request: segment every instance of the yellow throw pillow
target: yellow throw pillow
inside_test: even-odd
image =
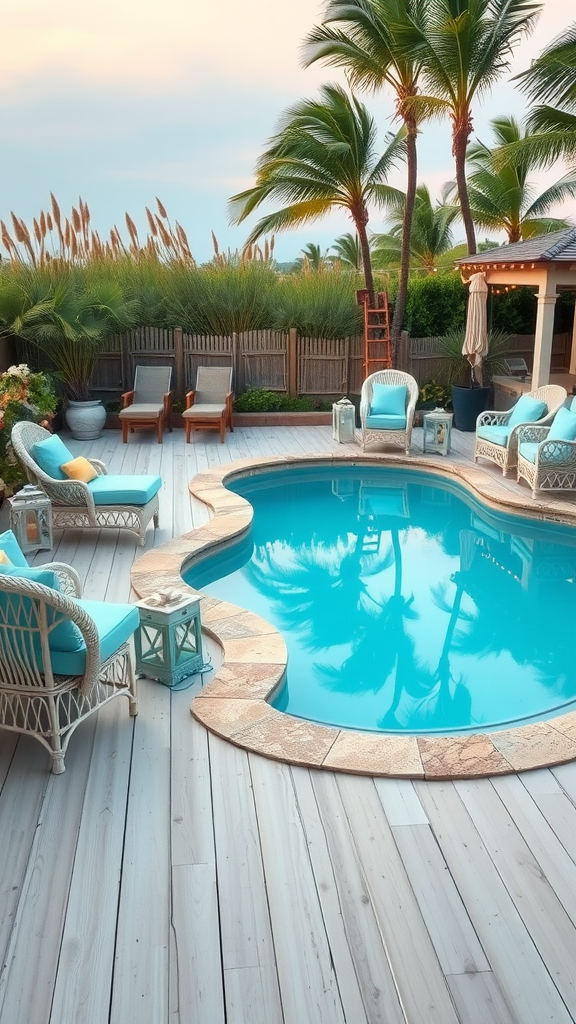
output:
[[[9,566],[13,564],[11,561],[3,550],[0,550],[0,564]]]
[[[62,464],[60,468],[67,477],[74,480],[78,480],[87,484],[98,476],[97,471],[85,457],[79,456],[66,463]]]

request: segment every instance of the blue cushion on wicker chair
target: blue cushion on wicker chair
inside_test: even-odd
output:
[[[483,439],[503,447],[507,447],[509,440],[511,429],[507,424],[500,425],[496,424],[477,427],[477,436]]]
[[[8,530],[0,535],[0,551],[4,552],[12,565],[17,566],[28,567],[27,561],[12,530]]]
[[[389,414],[375,415],[371,411],[366,420],[366,426],[369,428],[387,430],[404,430],[406,427],[406,416]]]
[[[520,397],[512,409],[508,422],[508,426],[512,427],[521,423],[527,423],[534,422],[545,416],[547,410],[547,406],[545,402],[535,399],[526,394]]]
[[[49,632],[48,643],[51,651],[76,651],[83,646],[83,638],[81,632],[75,624],[67,619],[63,619]],[[22,578],[43,585],[61,593],[58,579],[53,570],[12,565],[0,565],[0,581],[2,576],[9,576]],[[30,598],[24,597],[22,601],[19,621],[14,623],[15,626],[27,626],[30,609]],[[54,609],[49,609],[47,613],[49,626],[60,613]],[[0,586],[0,606],[6,605],[6,598]]]
[[[387,415],[400,416],[405,416],[407,393],[407,387],[404,385],[386,385],[374,383],[372,389],[372,395],[369,416]]]
[[[31,455],[39,467],[49,476],[54,479],[61,480],[67,479],[60,467],[64,464],[70,462],[73,458],[72,454],[60,438],[59,436],[54,434],[43,440],[36,442],[32,447]]]
[[[546,439],[549,440],[559,440],[572,441],[576,440],[576,413],[572,412],[565,407],[561,407],[555,416]]]
[[[150,475],[110,475],[99,475],[87,485],[93,496],[95,505],[133,505],[142,506],[151,500],[161,488],[162,480],[160,476]]]
[[[118,604],[80,599],[75,599],[76,603],[95,621],[99,637],[101,662],[105,662],[122,644],[126,642],[139,626],[139,611],[134,605]],[[67,651],[51,649],[51,660],[53,671],[59,674],[81,675],[85,670],[86,649],[83,640],[79,648]]]

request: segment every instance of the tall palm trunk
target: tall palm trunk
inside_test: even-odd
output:
[[[354,216],[354,221],[360,244],[362,255],[363,269],[366,288],[369,294],[370,307],[375,308],[375,291],[372,267],[370,247],[367,233],[368,213],[365,207],[360,214]]]
[[[407,130],[406,143],[407,167],[407,187],[404,211],[399,278],[397,294],[391,328],[392,355],[393,365],[397,367],[402,326],[406,309],[411,251],[410,242],[417,184],[417,148],[416,143],[417,129],[416,122],[413,116],[404,113],[403,118]]]
[[[468,249],[468,255],[476,254],[476,242],[475,231],[470,206],[465,169],[466,163],[466,154],[468,143],[472,130],[472,120],[468,111],[453,123],[453,141],[452,152],[454,157],[457,188],[462,218],[464,225]]]

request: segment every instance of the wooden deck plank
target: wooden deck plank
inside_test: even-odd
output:
[[[224,968],[235,968],[272,966],[275,973],[275,963],[257,818],[252,790],[247,783],[250,773],[247,752],[211,735],[210,740],[210,755],[212,770],[212,784],[213,816],[220,903],[222,956]]]
[[[452,783],[416,784],[416,789],[428,815],[438,841],[490,963],[506,1004],[511,1007],[522,1024],[572,1024],[571,1016],[557,990],[475,826]],[[461,1019],[472,1022],[476,997],[467,1016]],[[486,789],[491,783],[483,780]]]
[[[171,692],[171,755],[172,761],[171,776],[172,780],[171,795],[172,865],[177,866],[191,864],[215,864],[214,834],[212,818],[212,805],[210,763],[207,731],[190,715],[189,706],[200,683],[195,683],[192,688]]]
[[[114,957],[115,934],[120,884],[120,866],[124,839],[127,792],[133,733],[133,720],[129,715],[127,699],[118,698],[100,710],[97,717],[97,725],[88,777],[56,977],[51,1017],[53,1024],[69,1021],[79,1024],[104,1024],[108,1021]]]
[[[338,790],[335,777],[331,773],[309,772],[304,769],[293,769],[297,794],[318,889],[347,1022],[373,1024],[404,1024],[405,1019],[365,880],[363,876]]]
[[[171,913],[170,886],[170,808],[169,689],[146,679],[139,681],[139,714],[135,720],[132,767],[128,792],[128,807],[117,932],[114,976],[110,1023],[119,1024],[137,1018],[139,1024],[157,1024],[168,1017],[169,940]]]
[[[46,787],[5,959],[6,969],[0,978],[0,1019],[3,1024],[26,1022],[48,1024],[64,926],[70,885],[96,726],[95,716],[91,716],[78,727],[67,751],[65,774],[48,776]]]
[[[386,815],[388,822],[391,826],[428,824],[428,818],[416,793],[412,780],[379,778],[375,780],[375,785]]]
[[[348,818],[359,859],[363,867],[371,898],[379,923],[387,953],[409,1024],[459,1024],[451,999],[428,932],[373,784],[367,785],[365,779],[345,775],[338,777],[338,786]],[[414,963],[418,963],[418,985],[414,984]]]
[[[449,975],[447,980],[457,1010],[462,1020],[469,1024],[522,1024],[521,1020],[509,1007],[500,989],[493,973],[489,971],[484,972]]]
[[[175,865],[172,870],[174,947],[178,958],[173,970],[176,982],[177,1004],[171,1008],[170,1018],[174,1018],[180,1024],[224,1024],[225,1018],[218,927],[218,899],[214,866],[209,864]],[[138,1005],[135,1001],[131,1017],[125,1017],[125,1021],[140,1019]],[[166,1012],[163,1008],[156,1019],[158,1023],[166,1019]]]
[[[297,803],[288,766],[251,755],[250,763],[265,869],[266,883],[275,942],[284,1024],[353,1024],[345,1020],[314,877],[301,825]]]
[[[490,966],[472,925],[460,895],[429,825],[404,825],[392,827],[392,832],[436,952],[445,975],[473,973],[489,970]]]
[[[536,855],[528,846],[515,823],[493,790],[473,782],[455,782],[455,787],[474,822],[547,968],[571,1014],[576,1018],[576,979],[574,975],[574,951],[576,947],[576,929],[552,888]]]
[[[576,807],[562,788],[553,773],[547,769],[540,772],[527,772],[522,774],[521,780],[542,814],[572,860],[576,862]]]

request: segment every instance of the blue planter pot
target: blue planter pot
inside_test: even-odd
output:
[[[454,425],[456,429],[467,432],[472,432],[476,430],[476,421],[479,414],[489,408],[491,391],[491,387],[473,388],[468,388],[456,386],[452,386],[452,400],[454,416]]]

